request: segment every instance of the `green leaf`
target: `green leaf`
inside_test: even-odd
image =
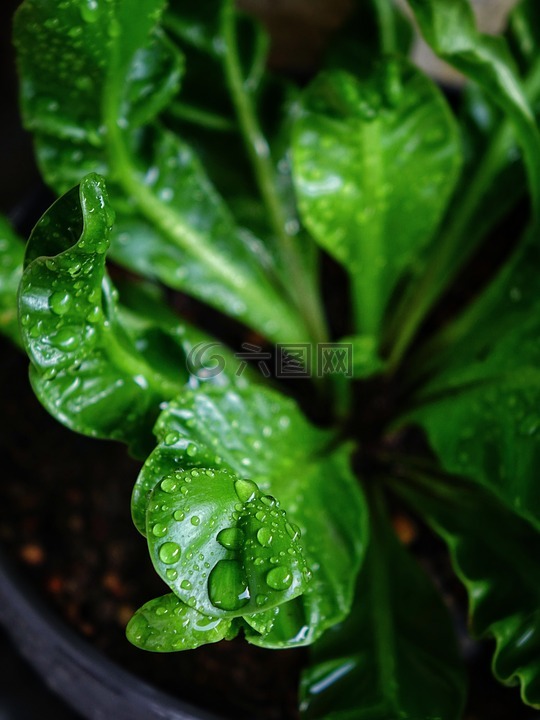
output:
[[[416,406],[405,419],[423,425],[431,444],[447,472],[469,478],[492,490],[517,512],[538,525],[540,521],[540,494],[537,481],[537,470],[540,453],[540,298],[538,294],[538,275],[540,271],[540,252],[534,236],[530,236],[481,297],[455,325],[450,327],[441,345],[445,348],[442,362],[433,378],[416,394]]]
[[[24,244],[14,232],[6,219],[0,216],[0,332],[20,346],[21,342],[17,311],[17,295],[19,283],[22,275],[22,271],[24,252]]]
[[[317,78],[304,95],[300,114],[293,132],[293,175],[303,221],[318,243],[345,266],[351,276],[358,332],[378,338],[388,302],[401,277],[419,270],[418,264],[438,225],[457,177],[460,164],[460,153],[457,129],[443,96],[431,81],[403,61],[389,60],[362,82],[343,72],[327,73]]]
[[[311,649],[311,667],[302,675],[301,692],[303,717],[311,719],[340,720],[407,720],[459,720],[465,699],[465,677],[449,614],[431,581],[399,542],[386,518],[377,517],[378,512],[373,508],[371,537],[365,561],[358,579],[355,601],[351,613],[345,622],[329,630]]]
[[[226,470],[194,469],[170,474],[153,490],[147,505],[147,534],[150,553],[157,572],[183,602],[210,617],[234,617],[266,610],[291,599],[304,592],[310,577],[297,533],[288,522],[285,513],[274,498],[262,494],[256,484]]]
[[[281,605],[272,623],[273,634],[266,639],[270,646],[309,643],[326,628],[343,618],[350,608],[355,578],[362,559],[366,540],[366,508],[362,492],[350,468],[350,446],[329,447],[334,437],[329,433],[312,427],[303,417],[293,402],[268,389],[254,388],[232,391],[208,388],[207,392],[185,394],[168,405],[161,415],[155,429],[159,444],[145,464],[133,492],[132,511],[136,526],[145,533],[148,504],[152,502],[150,493],[161,481],[176,472],[197,469],[225,470],[240,478],[255,482],[262,492],[277,498],[286,512],[294,534],[298,525],[308,567],[314,570],[314,576],[305,594],[300,598]],[[249,636],[250,641],[264,644],[266,640],[255,633]]]
[[[59,5],[51,0],[25,0],[16,17],[15,35],[22,78],[22,108],[26,126],[34,132],[40,166],[47,181],[58,190],[65,190],[91,171],[105,175],[119,223],[112,239],[115,258],[140,272],[199,297],[280,342],[297,342],[307,338],[302,321],[269,279],[264,256],[256,239],[238,227],[223,201],[212,186],[190,146],[155,124],[156,114],[171,101],[178,88],[182,67],[181,57],[157,27],[164,4],[162,0],[123,0],[115,4],[102,1],[87,6],[73,0]]]
[[[537,64],[538,58],[538,49],[540,46],[540,16],[538,4],[532,0],[520,0],[509,15],[507,32],[509,43],[514,55],[519,57],[521,65],[528,69],[531,65]]]
[[[19,312],[23,342],[31,360],[31,381],[38,397],[50,413],[70,428],[88,435],[125,440],[139,453],[150,438],[152,425],[158,415],[160,403],[179,393],[188,379],[186,356],[201,336],[196,333],[190,342],[189,328],[182,326],[164,311],[151,323],[131,310],[118,307],[117,294],[105,272],[105,258],[113,217],[102,179],[91,174],[53,205],[34,228],[27,247],[24,272],[19,297]],[[151,339],[163,352],[158,361],[146,345]]]
[[[462,484],[456,478],[444,483],[440,478],[419,478],[421,484],[396,485],[396,490],[415,507],[448,545],[455,570],[469,593],[469,612],[473,633],[479,637],[493,637],[496,642],[493,660],[493,672],[499,680],[508,685],[521,685],[521,698],[526,703],[540,709],[540,581],[538,563],[540,552],[540,535],[531,525],[511,512],[490,493],[478,487]]]
[[[525,163],[527,168],[535,217],[539,220],[540,210],[540,134],[534,117],[526,98],[514,63],[504,39],[480,34],[476,29],[473,11],[468,0],[409,0],[409,4],[414,12],[423,34],[428,43],[437,54],[482,87],[513,121],[518,139],[523,150]]]
[[[385,367],[385,363],[379,356],[377,350],[377,344],[374,338],[368,335],[358,335],[343,338],[338,342],[345,346],[350,345],[352,354],[352,371],[354,379],[364,379],[383,371]]]
[[[194,649],[202,645],[218,642],[224,639],[231,639],[237,634],[238,630],[233,621],[223,618],[212,618],[202,614],[185,604],[173,594],[168,594],[145,603],[132,617],[126,629],[127,638],[136,646],[147,651],[162,652],[170,652]]]

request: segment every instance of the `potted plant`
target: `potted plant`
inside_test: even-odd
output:
[[[23,0],[14,25],[24,122],[34,137],[39,170],[58,198],[36,223],[24,251],[17,238],[4,228],[3,327],[27,352],[33,391],[47,411],[75,433],[121,442],[138,464],[130,511],[160,582],[127,624],[127,637],[151,666],[196,680],[190,658],[221,658],[214,677],[257,662],[268,677],[268,663],[300,678],[300,716],[307,718],[462,718],[466,701],[466,673],[450,603],[406,546],[408,542],[432,566],[428,528],[446,544],[454,571],[466,590],[472,633],[494,639],[492,670],[501,683],[518,686],[524,705],[540,708],[538,533],[540,498],[535,486],[538,455],[538,244],[540,205],[540,135],[534,112],[540,92],[538,8],[525,0],[513,11],[505,38],[481,35],[467,0],[409,0],[409,7],[430,48],[472,82],[459,98],[449,98],[407,58],[411,25],[390,2],[358,3],[311,79],[274,78],[266,70],[266,32],[227,0],[191,6],[154,0]],[[280,696],[279,707],[265,707],[276,686],[250,708],[218,699],[217,708],[236,717],[292,717],[296,713]],[[122,713],[135,718],[144,698],[142,717],[177,717],[188,710],[158,705],[163,699],[136,688]],[[99,508],[104,518],[119,475],[108,462],[100,466]],[[143,577],[140,542],[130,584]],[[108,588],[123,598],[123,583],[113,573]],[[105,708],[85,700],[89,718]]]

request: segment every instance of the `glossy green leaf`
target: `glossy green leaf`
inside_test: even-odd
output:
[[[261,492],[256,484],[226,470],[194,469],[168,475],[154,490],[147,503],[147,536],[151,556],[157,572],[183,602],[208,616],[233,617],[265,610],[287,601],[304,592],[311,576],[306,566],[303,551],[298,539],[299,535],[288,522],[286,515],[274,498]]]
[[[459,655],[450,617],[434,585],[396,538],[389,523],[373,511],[371,537],[365,561],[358,579],[355,601],[350,615],[345,622],[329,630],[311,649],[311,665],[303,674],[301,689],[303,717],[311,719],[322,718],[326,720],[430,720],[460,720],[465,697],[465,678],[463,665]]]
[[[538,564],[540,552],[540,535],[531,525],[511,512],[490,493],[478,487],[464,485],[454,479],[443,484],[440,479],[425,478],[420,485],[396,486],[400,494],[411,503],[448,545],[455,570],[469,593],[469,613],[473,632],[480,637],[493,637],[496,642],[493,660],[493,672],[499,680],[508,685],[520,685],[523,701],[540,709],[540,582]]]
[[[408,0],[426,40],[437,54],[471,79],[480,84],[493,99],[513,121],[518,139],[522,148],[528,173],[534,210],[537,220],[540,213],[540,133],[522,87],[514,62],[503,39],[480,34],[476,29],[473,11],[468,0]]]
[[[142,649],[155,652],[170,652],[194,649],[202,645],[218,642],[224,639],[231,639],[239,632],[233,621],[223,618],[211,618],[186,605],[175,594],[168,594],[145,603],[132,617],[126,629],[127,638],[136,646]]]
[[[305,93],[293,137],[293,175],[303,221],[318,243],[345,266],[351,277],[358,332],[378,338],[387,304],[399,279],[405,274],[418,272],[423,252],[432,239],[455,183],[460,164],[460,152],[457,130],[445,100],[431,81],[403,61],[389,60],[362,82],[341,71],[319,76]]]
[[[417,394],[416,401],[418,405],[407,418],[422,425],[443,466],[448,472],[469,478],[493,490],[517,512],[538,524],[540,520],[540,493],[537,480],[537,469],[540,456],[540,299],[538,293],[538,278],[540,270],[540,252],[535,238],[531,237],[506,266],[483,295],[449,331],[444,360],[431,380]]]
[[[12,229],[6,219],[0,216],[0,332],[8,337],[17,344],[21,345],[17,309],[17,295],[19,283],[22,275],[22,271],[24,252],[24,244]]]
[[[294,403],[267,389],[255,388],[233,391],[208,388],[207,392],[184,394],[165,408],[156,426],[159,445],[146,462],[134,490],[132,508],[135,523],[142,532],[146,531],[147,507],[152,502],[150,493],[161,481],[176,472],[191,469],[225,470],[257,484],[261,491],[276,497],[286,512],[294,535],[298,525],[308,567],[314,571],[314,577],[302,598],[280,605],[280,612],[271,624],[275,633],[266,641],[274,647],[311,642],[316,635],[344,617],[350,607],[355,576],[361,563],[366,541],[366,508],[361,490],[350,469],[350,446],[331,448],[332,435],[311,426],[303,417]],[[266,640],[255,633],[249,640],[263,644]]]
[[[171,313],[163,309],[158,314],[155,299],[153,321],[137,310],[135,299],[131,298],[132,308],[118,306],[117,294],[105,272],[105,259],[113,217],[102,179],[91,174],[77,187],[58,200],[36,225],[28,243],[19,299],[19,311],[22,337],[31,361],[31,380],[36,394],[50,413],[73,430],[94,436],[125,440],[138,452],[150,438],[152,425],[159,413],[160,403],[179,393],[189,378],[188,357],[200,342],[211,343],[204,335],[180,324]],[[199,384],[205,379],[196,362],[192,367],[192,382]],[[214,382],[228,383],[227,372],[215,375]]]
[[[306,331],[297,314],[268,277],[264,254],[255,238],[239,227],[214,189],[191,148],[169,132],[149,124],[177,92],[181,71],[181,57],[157,27],[164,4],[162,0],[97,2],[87,6],[74,0],[61,4],[47,0],[26,0],[16,16],[15,35],[22,78],[22,105],[26,126],[34,132],[40,166],[49,184],[62,192],[91,170],[106,175],[119,226],[112,239],[115,257],[131,268],[199,297],[282,343],[306,340]],[[42,60],[38,68],[33,62],[37,54]]]

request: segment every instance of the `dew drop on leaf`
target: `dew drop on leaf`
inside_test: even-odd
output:
[[[238,497],[243,503],[247,502],[251,500],[257,495],[258,491],[256,484],[249,480],[245,479],[239,479],[234,483],[235,490]]]
[[[279,591],[283,591],[290,587],[292,580],[292,575],[289,569],[283,566],[277,566],[269,571],[266,577],[266,581],[269,587]]]
[[[153,526],[152,531],[153,535],[158,538],[163,537],[167,534],[167,530],[168,530],[167,526],[161,523],[157,523]]]
[[[162,481],[160,486],[163,491],[167,493],[173,493],[177,490],[178,485],[177,481],[172,477],[168,477]]]
[[[240,563],[234,560],[220,560],[213,569],[210,574],[208,581],[208,590],[210,601],[215,607],[232,611],[239,609],[249,602],[250,595],[244,571]]]
[[[66,291],[53,292],[49,299],[49,306],[52,312],[57,315],[61,316],[67,313],[71,306],[72,299],[70,294]]]
[[[179,560],[181,552],[180,546],[174,542],[165,542],[159,549],[159,557],[162,562],[166,564],[171,564],[175,563]]]
[[[76,349],[80,343],[80,338],[72,328],[65,327],[61,329],[51,338],[51,342],[59,349],[67,351]]]
[[[258,530],[257,535],[257,539],[261,546],[267,547],[271,545],[273,537],[272,531],[267,527],[263,527]]]
[[[242,546],[244,539],[244,532],[239,528],[226,528],[219,532],[216,539],[224,548],[231,550],[237,550]]]
[[[99,16],[99,9],[97,0],[83,0],[80,4],[80,10],[81,16],[84,21],[88,23],[93,23],[97,21]]]

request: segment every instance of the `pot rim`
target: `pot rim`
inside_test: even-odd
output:
[[[22,655],[39,674],[49,688],[63,699],[72,708],[89,720],[104,720],[113,717],[117,720],[223,720],[223,718],[174,697],[156,688],[108,658],[52,611],[44,599],[39,595],[5,551],[0,546],[0,622]]]

